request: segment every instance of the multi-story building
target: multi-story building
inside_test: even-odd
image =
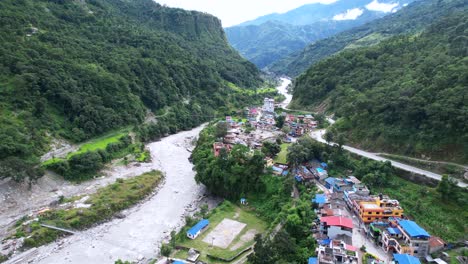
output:
[[[390,199],[386,196],[381,195],[374,197],[374,201],[362,201],[358,202],[359,207],[359,211],[358,216],[359,214],[360,220],[364,223],[370,223],[376,221],[387,221],[391,217],[396,217],[398,218],[403,216],[404,209],[399,205],[398,200]]]
[[[320,220],[321,224],[320,229],[321,233],[326,236],[330,239],[334,239],[338,236],[343,235],[350,237],[352,237],[352,233],[353,225],[352,219],[346,217],[336,216],[329,216],[325,217],[321,217]]]
[[[274,99],[269,98],[265,98],[264,100],[263,111],[265,112],[274,113],[275,102]]]
[[[429,243],[430,235],[422,228],[413,221],[409,220],[397,219],[392,219],[390,223],[390,227],[386,229],[382,232],[382,245],[385,251],[389,251],[394,253],[403,254],[408,254],[413,255],[417,257],[422,258],[426,257],[429,253]]]
[[[321,245],[316,249],[317,255],[316,263],[321,264],[358,264],[358,250],[353,246],[347,244],[343,241],[339,240],[331,240],[328,245]]]

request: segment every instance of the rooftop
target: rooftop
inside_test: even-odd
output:
[[[430,237],[429,233],[418,225],[418,224],[413,221],[409,220],[398,220],[399,225],[400,225],[407,234],[412,237],[417,237],[428,238]]]
[[[308,260],[308,264],[316,264],[317,262],[317,258],[313,257],[310,257]]]
[[[210,221],[206,219],[202,219],[195,225],[187,231],[188,234],[195,235],[201,230],[207,226],[208,226],[209,222]]]
[[[324,194],[316,194],[314,199],[312,199],[312,202],[314,202],[318,204],[325,204],[327,199],[326,195]]]
[[[348,228],[353,228],[353,224],[352,219],[344,217],[334,216],[329,216],[325,217],[321,217],[320,220],[320,221],[330,226],[340,226]]]
[[[418,258],[415,257],[407,254],[394,254],[394,259],[396,263],[401,264],[419,264],[421,263]]]
[[[376,204],[372,204],[364,203],[360,205],[362,205],[362,207],[364,207],[366,209],[376,209],[381,208]]]

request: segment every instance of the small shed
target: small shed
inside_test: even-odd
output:
[[[189,239],[194,239],[198,237],[204,229],[206,229],[209,224],[209,220],[205,219],[202,219],[195,225],[187,231],[187,237],[191,238]]]

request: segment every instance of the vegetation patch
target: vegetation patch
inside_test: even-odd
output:
[[[254,244],[253,238],[247,241],[241,241],[242,237],[250,230],[255,230],[256,233],[262,233],[267,230],[268,224],[256,216],[254,212],[250,211],[247,207],[239,207],[227,201],[226,201],[210,212],[208,218],[210,223],[208,227],[200,236],[193,240],[187,238],[186,233],[191,226],[197,222],[195,221],[189,221],[177,236],[176,242],[177,246],[181,246],[187,248],[193,248],[201,252],[201,259],[209,262],[210,263],[215,263],[206,255],[209,255],[225,259],[229,259],[235,256]],[[225,249],[217,247],[203,241],[217,225],[225,219],[231,219],[246,224],[246,225],[230,244],[228,248]],[[240,246],[235,249],[233,249],[236,244],[240,243]],[[175,253],[180,256],[184,256],[184,253]],[[207,240],[212,240],[209,236]]]
[[[137,203],[151,193],[160,182],[163,177],[160,171],[152,171],[129,179],[117,179],[116,182],[100,189],[95,193],[91,195],[84,201],[82,206],[77,206],[73,201],[79,200],[84,196],[63,199],[61,204],[56,208],[45,212],[37,216],[38,220],[24,219],[17,225],[15,237],[25,237],[25,247],[37,247],[52,242],[65,233],[40,226],[44,224],[71,230],[82,230],[88,228],[97,223],[110,219],[114,214],[131,206]]]
[[[281,150],[275,158],[274,161],[278,163],[286,164],[287,163],[287,159],[288,147],[291,145],[287,143],[280,144]]]

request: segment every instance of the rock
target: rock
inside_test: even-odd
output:
[[[121,213],[116,213],[115,216],[116,218],[121,219],[125,218],[127,216],[125,214]]]

